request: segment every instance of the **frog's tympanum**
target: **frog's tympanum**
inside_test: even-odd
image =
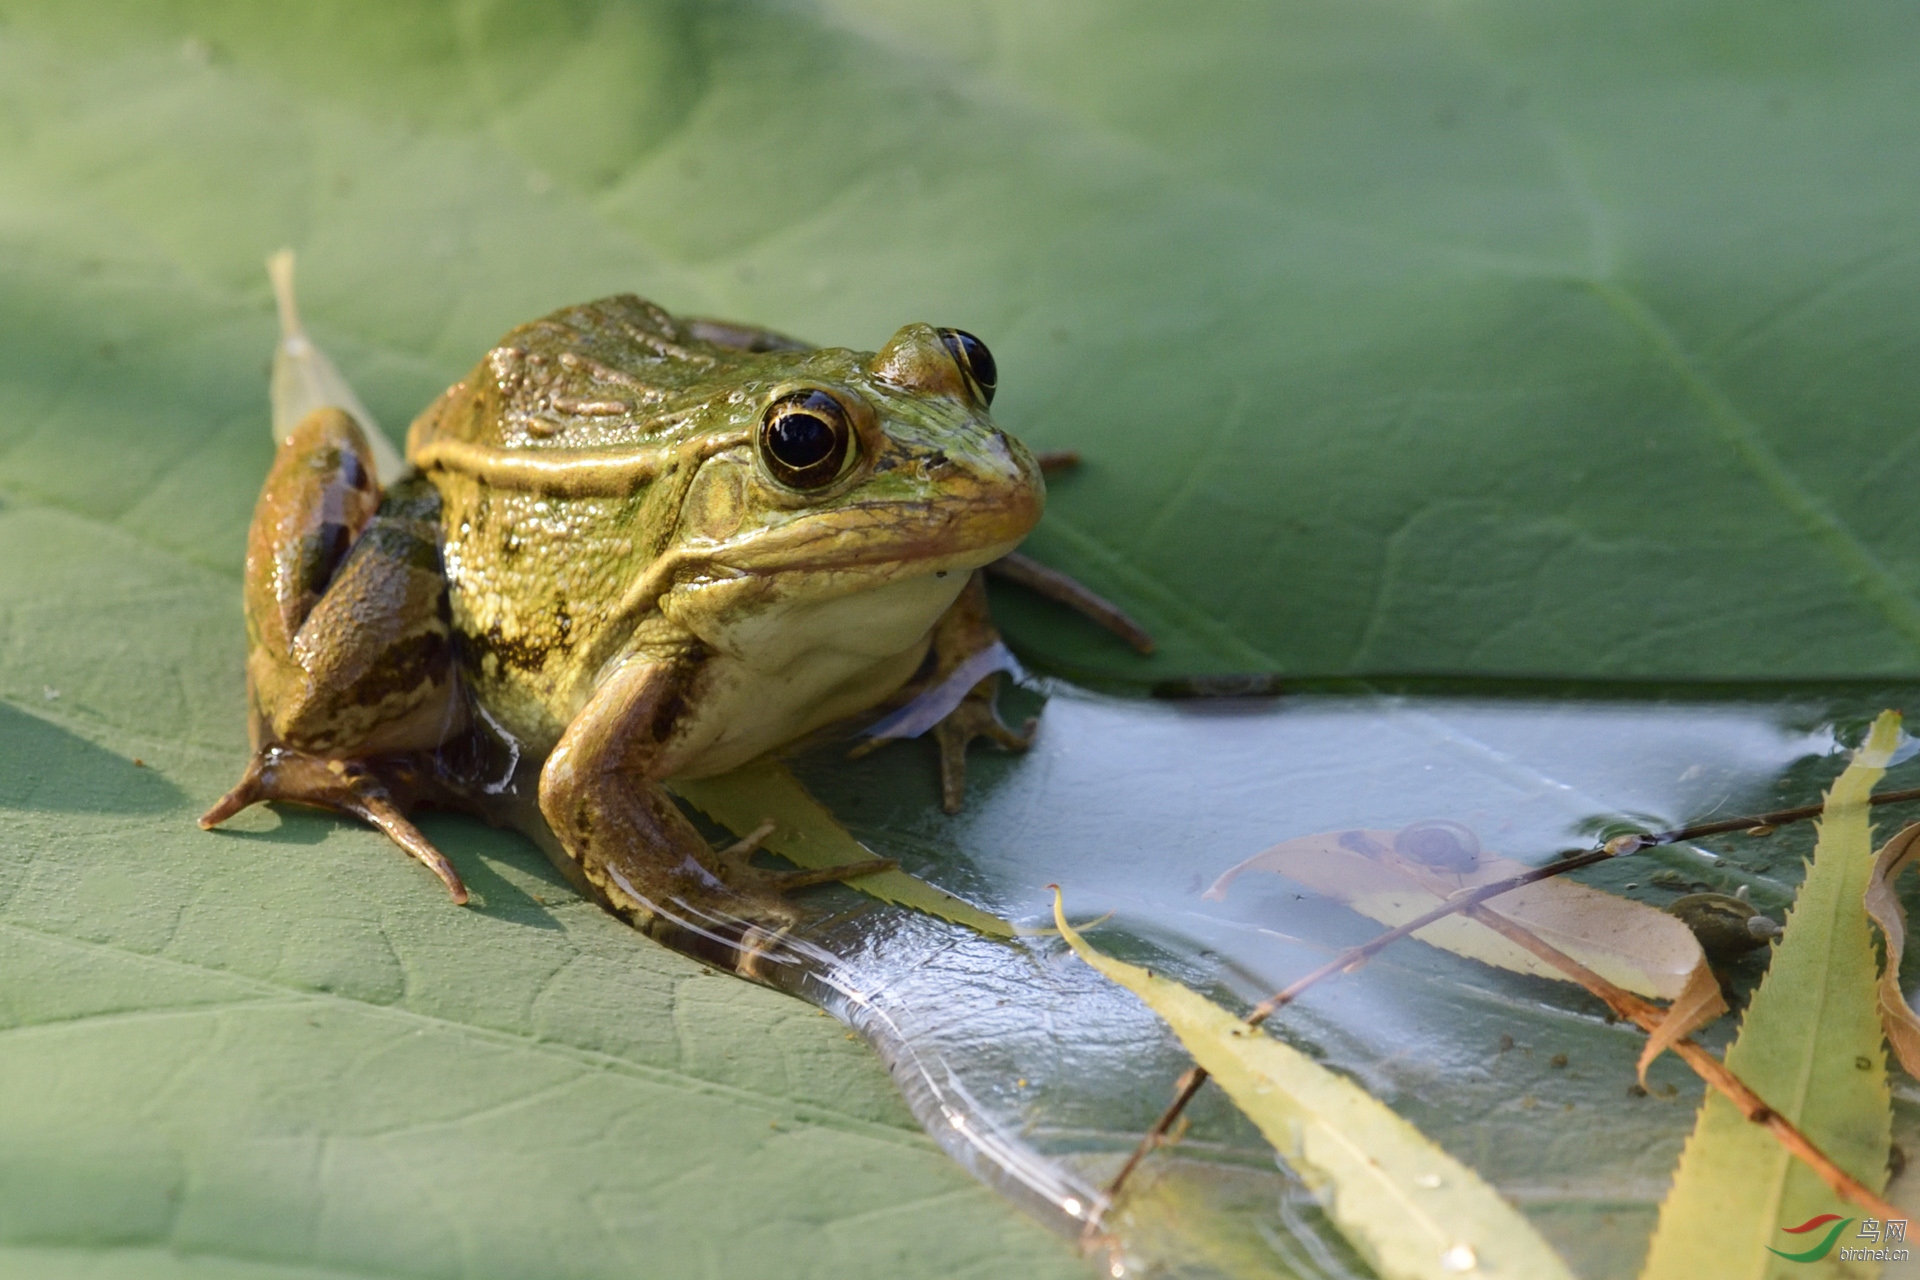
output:
[[[726,771],[823,726],[936,682],[993,640],[977,570],[1014,550],[1041,516],[1045,489],[1034,457],[989,417],[997,374],[987,347],[967,332],[908,324],[877,353],[811,348],[761,329],[680,318],[626,294],[568,308],[512,331],[411,425],[407,474],[381,492],[362,430],[338,408],[312,411],[281,442],[250,529],[244,587],[254,759],[240,783],[201,820],[208,827],[259,800],[291,800],[354,814],[379,827],[466,900],[454,868],[404,816],[418,802],[466,807],[529,830],[578,886],[644,929],[667,911],[776,927],[791,917],[787,891],[853,871],[783,873],[752,865],[752,839],[715,851],[662,785]],[[940,734],[951,808],[967,741],[981,734],[1014,749],[1026,742],[994,717],[992,676],[955,708]]]

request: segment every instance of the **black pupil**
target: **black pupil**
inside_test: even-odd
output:
[[[780,416],[770,426],[767,433],[767,447],[780,462],[797,470],[813,467],[827,459],[835,448],[835,434],[830,424],[810,412],[794,411]]]
[[[962,369],[968,373],[978,387],[984,400],[991,404],[997,385],[997,367],[993,357],[985,344],[971,333],[955,329],[941,330],[943,341]]]

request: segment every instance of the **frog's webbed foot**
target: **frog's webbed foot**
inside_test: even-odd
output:
[[[892,869],[893,863],[875,859],[852,865],[784,872],[758,867],[750,860],[774,827],[766,822],[735,844],[715,851],[654,775],[664,756],[670,757],[680,717],[698,697],[704,675],[700,660],[632,660],[619,667],[598,687],[541,766],[538,797],[546,825],[587,888],[611,910],[641,930],[684,950],[690,948],[750,976],[750,952],[800,921],[802,913],[785,895],[803,887]]]
[[[943,811],[955,815],[963,808],[966,776],[966,751],[974,740],[984,738],[1007,751],[1024,752],[1031,746],[1037,723],[1037,719],[1029,718],[1018,732],[1010,728],[1000,719],[995,703],[1001,673],[995,672],[976,684],[956,708],[934,726],[932,732],[939,750]]]
[[[469,899],[466,887],[446,857],[409,821],[386,785],[366,764],[309,754],[278,744],[264,747],[255,754],[240,782],[198,819],[202,829],[210,829],[253,804],[268,801],[283,801],[315,806],[359,818],[383,832],[405,852],[430,870],[444,883],[456,905],[465,905]]]
[[[1036,723],[1030,718],[1019,732],[1004,724],[995,706],[1003,666],[1011,661],[989,616],[983,578],[977,571],[933,630],[930,669],[916,685],[909,685],[910,700],[871,731],[874,735],[850,750],[850,758],[863,757],[897,736],[915,736],[930,730],[938,748],[943,810],[950,814],[958,813],[964,801],[967,749],[975,739],[984,738],[1004,749],[1019,752],[1030,747]],[[929,726],[926,718],[938,716]]]

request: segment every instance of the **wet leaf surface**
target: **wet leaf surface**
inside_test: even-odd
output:
[[[1899,699],[1894,689],[1826,703],[1542,703],[1518,699],[1302,698],[1222,704],[1139,703],[1059,690],[1045,708],[1039,742],[1023,761],[981,761],[982,793],[957,825],[916,809],[931,749],[907,744],[845,769],[832,751],[800,761],[801,777],[873,847],[1018,922],[1044,920],[1050,882],[1067,886],[1075,919],[1101,919],[1102,948],[1241,1011],[1380,927],[1281,877],[1243,876],[1223,903],[1202,896],[1213,878],[1280,839],[1355,826],[1387,831],[1434,819],[1462,824],[1488,853],[1531,860],[1631,826],[1666,829],[1698,815],[1755,812],[1819,799],[1861,728],[1857,707]],[[1644,1092],[1635,1079],[1646,1038],[1566,983],[1512,974],[1413,941],[1313,990],[1267,1025],[1274,1034],[1362,1084],[1517,1202],[1581,1276],[1634,1276],[1702,1092],[1692,1073],[1670,1056],[1651,1063]],[[1036,960],[944,932],[899,928],[871,951],[839,947],[923,1060],[951,1065],[982,1115],[1098,1188],[1164,1107],[1189,1059],[1154,1020],[1059,968],[1060,942],[1028,941]],[[1804,824],[1761,839],[1740,834],[1649,849],[1582,874],[1587,883],[1661,907],[1697,889],[1739,890],[1774,910],[1794,894],[1813,832]],[[1264,1144],[1219,1094],[1201,1093],[1188,1135],[1148,1200],[1200,1196],[1208,1167],[1257,1172]],[[1296,1187],[1268,1173],[1263,1220],[1276,1274],[1339,1274],[1314,1261],[1327,1227]],[[1235,1259],[1202,1265],[1193,1246],[1144,1223],[1139,1238],[1206,1275],[1246,1275]],[[1766,968],[1763,950],[1722,967],[1740,1006]],[[1896,1141],[1913,1141],[1920,1115],[1903,1088],[1895,1103]],[[1725,1045],[1731,1019],[1704,1032],[1708,1045]],[[1903,765],[1887,786],[1911,785],[1914,765]]]

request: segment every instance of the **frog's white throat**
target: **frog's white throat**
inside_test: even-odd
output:
[[[709,652],[695,708],[676,733],[664,775],[696,777],[724,772],[820,726],[864,711],[895,693],[923,662],[932,628],[968,582],[968,571],[955,569],[902,576],[864,589],[835,591],[833,582],[809,584],[813,589],[769,591],[759,600],[743,599],[751,584],[730,582],[679,585],[659,601],[662,612],[701,640]],[[727,593],[725,605],[705,593]]]

